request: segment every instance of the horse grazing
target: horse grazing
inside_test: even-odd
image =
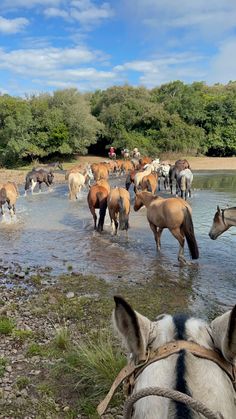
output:
[[[95,184],[91,186],[87,198],[87,200],[89,208],[94,220],[94,229],[100,232],[103,231],[104,222],[106,213],[107,205],[107,198],[109,193],[106,187],[103,186],[98,184]],[[97,224],[97,220],[96,209],[99,209],[99,218],[98,227]]]
[[[7,203],[10,214],[12,218],[16,211],[15,206],[19,194],[17,186],[14,182],[8,182],[0,186],[0,202],[1,212],[2,216],[4,216],[4,212],[3,205]]]
[[[150,174],[143,177],[140,183],[141,189],[143,191],[148,191],[153,193],[154,194],[155,194],[158,184],[158,173],[156,172],[151,172]]]
[[[176,195],[178,195],[179,191],[179,187],[177,179],[178,175],[182,170],[186,169],[190,169],[190,167],[189,162],[185,159],[180,159],[176,161],[175,164],[170,167],[169,174],[169,179],[171,194],[173,194],[173,184],[175,180],[176,186]]]
[[[119,296],[114,296],[115,308],[113,312],[113,324],[116,333],[125,347],[128,363],[119,373],[108,395],[98,407],[97,410],[100,415],[104,413],[111,399],[119,384],[125,381],[131,397],[126,401],[124,409],[124,419],[201,419],[205,417],[213,419],[234,419],[236,410],[234,381],[236,354],[236,305],[229,311],[215,318],[211,323],[183,314],[170,315],[164,314],[157,316],[154,322],[133,309],[128,302]],[[194,413],[190,406],[190,402],[194,403]],[[180,401],[181,395],[184,400]]]
[[[61,170],[63,170],[63,167],[61,162],[57,161],[58,162],[52,162],[47,164],[47,168],[51,169],[55,169],[57,168]]]
[[[130,201],[130,197],[129,193],[125,188],[118,188],[111,189],[107,202],[109,213],[112,225],[113,234],[117,234],[118,224],[120,230],[128,230],[129,226]],[[119,218],[119,224],[118,221],[118,216]]]
[[[53,173],[43,169],[38,169],[40,170],[33,170],[26,175],[25,188],[25,194],[26,196],[26,192],[30,187],[33,194],[33,192],[35,187],[38,182],[39,186],[39,189],[41,193],[42,183],[45,183],[48,187],[53,183],[54,175]]]
[[[180,245],[178,255],[178,259],[180,262],[187,263],[184,257],[184,242],[186,238],[189,249],[192,259],[198,259],[199,253],[197,244],[194,233],[194,229],[191,215],[192,211],[191,208],[187,202],[180,198],[166,198],[158,197],[150,193],[145,191],[136,194],[134,205],[134,210],[138,211],[144,204],[147,209],[147,217],[150,227],[153,232],[158,251],[161,247],[160,239],[163,229],[167,228],[178,241]]]
[[[84,173],[84,174],[79,173],[81,172],[71,172],[69,175],[68,179],[69,195],[69,199],[72,200],[76,200],[78,197],[78,195],[83,187],[87,184],[86,183],[90,184],[90,180],[93,179],[93,175],[91,169],[87,169]]]
[[[189,195],[190,198],[191,196],[191,187],[193,179],[193,175],[192,171],[188,168],[182,170],[177,174],[177,178],[178,188],[179,189],[181,194],[181,198],[185,198],[185,201]]]
[[[236,226],[236,207],[233,207],[222,209],[221,210],[219,206],[217,206],[217,211],[214,216],[213,221],[213,223],[209,233],[210,238],[213,240],[217,239],[220,235],[226,231],[232,226]]]

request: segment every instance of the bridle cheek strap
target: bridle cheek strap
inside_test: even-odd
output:
[[[98,405],[97,410],[98,414],[102,416],[106,410],[114,394],[119,386],[126,380],[133,376],[131,381],[131,385],[134,384],[134,374],[136,379],[147,366],[159,360],[167,358],[171,355],[179,353],[181,350],[185,350],[189,352],[198,357],[209,360],[217,364],[221,369],[225,371],[230,378],[232,382],[235,390],[236,388],[236,367],[224,359],[221,354],[211,349],[207,349],[193,342],[186,341],[182,340],[177,340],[179,341],[170,342],[160,347],[154,351],[148,354],[146,360],[142,361],[137,365],[131,363],[124,367],[119,373],[113,383],[108,393],[102,402]]]

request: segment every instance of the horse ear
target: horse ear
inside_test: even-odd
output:
[[[217,212],[220,213],[220,208],[218,204],[217,207]]]
[[[132,308],[122,297],[118,296],[114,296],[116,306],[113,312],[113,322],[115,327],[123,339],[128,350],[132,353],[134,361],[137,362],[146,358],[146,350],[150,328],[151,323],[150,320],[136,312]]]
[[[212,337],[214,341],[215,345],[222,353],[225,359],[232,363],[236,360],[236,304],[233,309],[218,317],[211,322]]]

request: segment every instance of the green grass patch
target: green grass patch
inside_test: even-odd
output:
[[[45,353],[45,348],[41,345],[35,342],[34,342],[29,345],[27,350],[26,352],[26,356],[30,357],[37,356],[43,356]]]
[[[23,343],[26,341],[27,341],[34,338],[35,337],[35,333],[32,331],[30,330],[17,329],[13,330],[13,336],[18,342]]]
[[[3,357],[1,357],[0,360],[0,378],[4,376],[5,370],[7,363],[7,359]]]
[[[69,330],[68,329],[67,327],[61,327],[57,329],[56,330],[56,331],[54,339],[54,346],[60,350],[64,350],[68,349],[71,343]]]
[[[58,382],[58,391],[63,393],[68,392],[68,396],[73,394],[78,404],[78,409],[89,417],[97,417],[96,410],[96,406],[103,398],[109,390],[111,385],[118,373],[126,363],[126,359],[113,343],[110,334],[103,332],[98,336],[82,342],[72,350],[66,353],[62,362],[56,367],[55,374],[55,378],[59,378],[63,375],[63,383]],[[120,393],[113,398],[113,404],[120,403]]]
[[[8,316],[0,316],[0,335],[8,335],[12,333],[14,327],[14,323],[12,319],[7,317]]]
[[[30,382],[30,379],[29,378],[25,376],[20,376],[22,377],[17,377],[16,381],[16,385],[19,390],[22,390],[28,386]]]

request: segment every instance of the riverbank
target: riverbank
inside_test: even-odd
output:
[[[163,156],[163,159],[168,159],[172,165],[178,158],[186,158],[189,162],[192,170],[236,170],[236,157],[202,157],[180,156],[166,155],[168,156]],[[8,181],[13,181],[20,185],[24,184],[25,180],[26,173],[31,169],[30,165],[25,168],[15,169],[0,169],[0,184],[4,183]],[[78,159],[70,163],[67,162],[62,164],[65,170],[70,168],[76,164],[81,164],[99,162],[106,160],[106,158],[98,156],[89,155],[87,156],[81,156],[77,158]],[[65,181],[64,172],[59,170],[54,171],[55,178],[54,179],[54,183],[64,183]]]
[[[182,310],[187,306],[190,290],[188,286],[179,285],[160,277],[151,283],[140,284],[138,288],[121,280],[110,284],[93,276],[83,276],[75,271],[56,278],[44,272],[32,275],[30,271],[20,276],[4,273],[4,266],[0,275],[5,277],[5,284],[1,285],[0,318],[0,418],[15,418],[19,419],[32,418],[64,419],[98,418],[95,410],[96,406],[109,389],[114,378],[125,363],[125,357],[121,353],[112,332],[111,323],[111,313],[114,306],[113,293],[125,296],[141,313],[153,318],[160,312],[173,313],[176,309]],[[118,393],[104,419],[122,418],[122,393]]]

